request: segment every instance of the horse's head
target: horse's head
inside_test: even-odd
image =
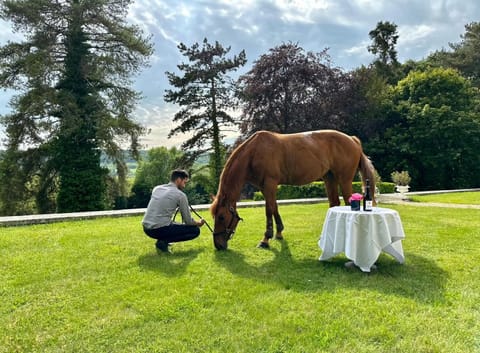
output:
[[[214,218],[214,227],[213,236],[214,244],[217,250],[226,250],[228,247],[228,240],[230,240],[235,232],[238,222],[242,219],[236,210],[235,203],[230,203],[224,200],[220,200],[216,197],[213,203],[212,202],[211,212]]]

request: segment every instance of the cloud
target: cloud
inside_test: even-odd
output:
[[[312,24],[316,24],[316,19],[319,14],[326,11],[330,6],[330,2],[325,0],[280,0],[275,2],[279,9],[281,14],[280,18],[286,22]]]
[[[169,139],[168,136],[169,132],[176,126],[172,121],[174,114],[175,116],[176,108],[172,105],[168,104],[156,105],[145,104],[138,106],[134,114],[136,121],[149,129],[149,133],[141,138],[140,142],[145,148],[149,148],[158,146],[175,147],[179,147],[184,141],[186,137],[183,135],[177,135]]]
[[[180,135],[168,140],[166,136],[173,127],[172,119],[178,107],[168,105],[162,100],[166,89],[170,88],[165,71],[177,72],[177,65],[186,59],[179,52],[177,46],[180,41],[189,46],[206,38],[211,42],[218,41],[225,47],[231,47],[230,55],[238,54],[242,50],[246,51],[248,64],[231,75],[235,77],[249,70],[258,58],[272,48],[286,42],[296,42],[307,51],[320,52],[327,46],[334,65],[349,70],[371,63],[373,56],[366,50],[371,41],[368,34],[379,21],[389,21],[397,24],[399,35],[397,49],[400,62],[410,59],[419,60],[433,51],[448,47],[448,42],[458,42],[466,24],[480,19],[480,7],[477,0],[452,0],[432,1],[410,0],[173,0],[135,0],[129,9],[127,20],[143,29],[145,33],[153,36],[155,53],[151,60],[151,65],[135,78],[134,88],[143,92],[144,97],[135,113],[137,119],[151,129],[151,133],[143,139],[151,147],[164,144],[168,146],[181,144],[187,137]],[[9,40],[20,40],[20,34],[13,34],[8,23],[0,20],[0,45]],[[6,112],[7,94],[0,90],[0,115]]]
[[[192,136],[194,132],[191,132],[183,134],[177,134],[168,139],[169,132],[175,128],[178,124],[173,122],[173,118],[178,109],[175,105],[169,104],[156,105],[142,104],[134,111],[135,120],[149,129],[148,133],[140,139],[140,143],[146,148],[156,147],[157,146],[164,146],[168,148],[173,147],[180,147],[183,142]],[[232,129],[232,130],[224,132],[227,138],[237,137],[239,134],[236,129]],[[231,111],[228,113],[234,116],[238,113]]]

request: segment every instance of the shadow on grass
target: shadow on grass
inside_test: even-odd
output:
[[[345,268],[345,263],[349,260],[342,256],[338,256],[327,262],[322,262],[315,258],[298,260],[293,257],[286,240],[282,240],[281,250],[273,248],[266,250],[274,253],[274,260],[261,264],[251,264],[242,253],[232,250],[215,253],[215,258],[218,263],[233,274],[267,283],[275,283],[287,289],[298,291],[332,291],[338,288],[355,289],[371,289],[385,294],[406,297],[425,303],[436,303],[445,301],[445,285],[449,275],[432,260],[406,252],[406,263],[401,265],[392,258],[382,253],[377,262],[378,269],[370,273],[364,273],[356,268]],[[261,248],[256,251],[266,251]]]
[[[157,271],[169,276],[177,276],[185,273],[188,266],[203,250],[201,249],[189,249],[191,250],[176,251],[172,254],[168,253],[157,254],[156,252],[145,254],[139,257],[138,263],[141,268],[151,271]]]

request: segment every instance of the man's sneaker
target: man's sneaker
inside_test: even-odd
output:
[[[164,252],[164,253],[168,253],[170,252],[169,247],[170,244],[165,241],[161,240],[157,240],[156,245],[157,251]]]

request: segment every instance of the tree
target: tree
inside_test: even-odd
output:
[[[184,156],[182,152],[175,148],[168,149],[165,147],[158,147],[149,150],[146,160],[140,161],[135,174],[135,179],[132,188],[132,194],[129,199],[129,206],[133,208],[146,207],[148,203],[153,187],[157,185],[168,183],[171,175],[171,171],[177,168],[188,169],[190,165],[181,164]]]
[[[130,0],[70,1],[33,0],[19,1],[8,0],[1,3],[0,17],[13,23],[14,30],[25,33],[25,40],[20,43],[10,42],[0,48],[0,86],[21,91],[11,100],[12,113],[3,117],[2,121],[6,127],[8,155],[16,155],[15,166],[9,158],[2,160],[3,168],[11,170],[10,179],[23,174],[23,188],[35,186],[33,191],[37,196],[37,206],[41,212],[53,193],[57,194],[57,211],[75,211],[100,209],[104,207],[107,171],[100,166],[100,154],[102,150],[116,161],[119,171],[126,168],[119,143],[129,139],[132,153],[137,153],[139,136],[144,132],[144,128],[132,120],[131,116],[135,103],[140,97],[138,93],[129,88],[131,75],[138,73],[152,52],[152,46],[139,28],[126,24],[125,19]],[[0,192],[2,196],[6,194],[10,181],[3,177]],[[7,203],[11,204],[22,200],[18,199]]]
[[[23,152],[8,149],[3,155],[0,165],[0,203],[2,214],[7,215],[25,214],[34,212],[35,208],[31,205],[34,203],[35,197],[32,191],[33,178],[29,172],[31,163],[35,164],[35,158],[27,158],[22,166],[18,162],[23,156]]]
[[[407,170],[412,177],[412,186],[418,190],[480,187],[478,176],[480,172],[480,156],[477,151],[480,144],[480,115],[473,109],[478,103],[478,91],[472,87],[470,82],[451,69],[435,68],[423,72],[413,71],[404,79],[399,82],[392,92],[392,116],[389,121],[389,125],[385,125],[382,137],[369,142],[367,149],[371,152],[376,168],[384,175],[388,175],[395,170]]]
[[[354,135],[360,138],[362,142],[366,142],[370,139],[375,137],[382,132],[389,116],[385,113],[389,111],[391,103],[390,95],[391,87],[373,66],[367,67],[363,66],[350,72],[351,83],[350,83],[349,98],[346,105],[349,113],[345,120],[345,132],[351,135]]]
[[[172,170],[179,168],[189,170],[192,178],[184,190],[188,197],[190,204],[209,203],[209,194],[205,189],[205,185],[208,185],[210,179],[206,176],[201,174],[201,170],[193,170],[192,165],[192,160],[183,152],[174,147],[169,149],[165,147],[157,147],[149,150],[145,159],[140,162],[135,174],[135,179],[131,189],[131,194],[128,201],[128,206],[132,208],[142,208],[147,206],[153,189],[157,185],[165,184],[169,182]]]
[[[397,29],[397,25],[388,21],[381,21],[377,23],[376,28],[370,31],[369,35],[373,42],[368,48],[368,51],[377,56],[373,63],[374,66],[383,77],[390,83],[396,83],[397,79],[396,76],[399,63],[397,59],[397,52],[395,47],[398,39]]]
[[[288,43],[270,49],[268,54],[262,55],[254,64],[251,70],[238,79],[239,97],[244,103],[241,119],[241,131],[245,136],[259,130],[267,130],[287,133],[325,128],[341,128],[344,117],[345,100],[348,86],[348,77],[342,73],[340,69],[331,67],[330,60],[326,49],[321,53],[305,52],[298,44]]]
[[[225,130],[235,125],[235,120],[229,112],[234,105],[233,96],[233,81],[226,73],[236,70],[247,62],[244,50],[230,58],[225,57],[230,51],[230,47],[224,48],[218,41],[212,46],[205,37],[201,47],[197,42],[190,47],[182,43],[177,46],[181,53],[188,59],[189,63],[181,63],[177,67],[184,74],[180,75],[170,72],[166,73],[170,84],[176,89],[166,90],[165,101],[180,105],[182,109],[175,114],[173,121],[181,123],[169,132],[169,138],[179,133],[193,132],[192,136],[181,145],[184,150],[197,150],[198,155],[208,151],[212,152],[213,159],[210,166],[214,173],[217,184],[223,167],[222,152],[222,142]]]
[[[461,42],[457,43],[449,43],[450,51],[444,50],[436,51],[427,58],[427,62],[437,66],[449,67],[454,68],[461,72],[463,76],[471,80],[475,87],[480,87],[480,22],[472,22],[472,23],[465,25],[465,33],[461,37]]]

